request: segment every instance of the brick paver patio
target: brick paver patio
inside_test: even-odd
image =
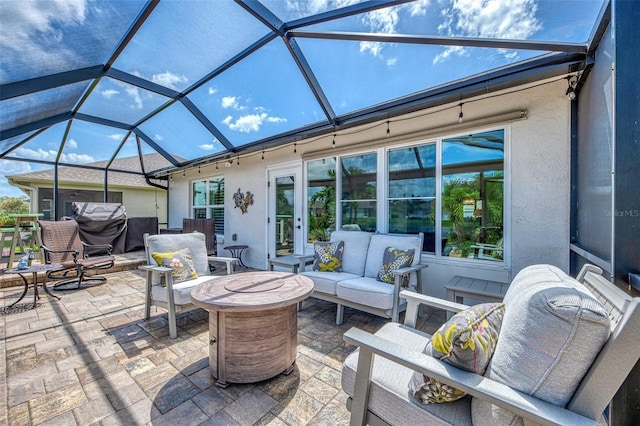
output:
[[[311,298],[306,300],[299,314],[298,355],[294,371],[288,376],[282,375],[251,385],[231,385],[225,389],[216,387],[208,369],[208,312],[199,309],[178,315],[178,339],[169,339],[165,310],[153,311],[149,322],[142,319],[144,305],[142,273],[133,270],[108,274],[108,283],[95,287],[56,293],[62,297],[59,301],[42,294],[36,309],[31,309],[32,290],[14,310],[5,308],[21,295],[20,286],[1,289],[0,341],[0,397],[5,403],[0,409],[0,425],[253,425],[332,425],[348,424],[349,414],[345,406],[346,396],[340,387],[341,363],[355,348],[342,342],[342,334],[352,326],[375,332],[384,323],[384,319],[346,308],[344,325],[335,325],[335,305]],[[444,311],[433,311],[419,327],[431,332],[444,321]]]

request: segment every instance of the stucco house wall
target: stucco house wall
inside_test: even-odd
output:
[[[477,101],[467,100],[463,106],[465,121],[457,129],[458,105],[447,108],[440,107],[411,114],[414,118],[390,123],[392,138],[387,138],[382,127],[350,135],[338,135],[337,152],[361,151],[363,147],[390,145],[459,133],[474,120],[488,118],[511,111],[526,110],[526,119],[512,121],[504,126],[510,134],[510,141],[505,152],[505,200],[506,205],[505,226],[505,264],[496,265],[476,261],[470,269],[469,263],[445,257],[438,258],[423,254],[423,261],[430,265],[424,271],[424,292],[441,297],[445,296],[444,285],[451,276],[473,274],[478,277],[508,282],[525,266],[535,263],[551,263],[568,272],[569,267],[570,167],[570,102],[564,95],[567,83],[563,78],[553,81],[537,82],[535,87],[510,89],[511,92]],[[225,208],[225,233],[223,243],[230,244],[232,234],[237,234],[237,243],[250,245],[243,258],[247,265],[265,270],[267,264],[267,167],[296,160],[302,166],[303,159],[333,154],[331,147],[331,135],[308,143],[303,140],[297,143],[296,154],[291,145],[266,153],[262,161],[260,152],[241,158],[240,164],[226,169],[220,161],[218,172],[213,164],[186,171],[185,176],[177,172],[170,181],[169,198],[170,226],[180,226],[183,217],[189,217],[190,181],[212,176],[224,176],[226,193]],[[234,208],[232,194],[238,189],[254,192],[254,203],[244,215]]]

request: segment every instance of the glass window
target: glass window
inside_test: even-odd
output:
[[[192,182],[192,204],[193,218],[215,218],[215,230],[217,234],[224,235],[224,178],[210,178],[206,180],[196,181]]]
[[[435,252],[436,172],[436,144],[433,142],[425,145],[388,150],[388,229],[389,233],[410,234],[424,233],[423,251]]]
[[[503,262],[504,161],[504,129],[476,134],[471,134],[442,140],[442,221],[441,226],[444,255]]]
[[[376,199],[377,183],[377,153],[372,153],[342,158],[341,163],[341,177],[342,181],[341,196],[341,224],[343,230],[361,230],[375,233],[377,229],[377,203]]]
[[[336,158],[332,157],[307,162],[307,180],[308,226],[308,237],[307,242],[312,243],[315,241],[329,241],[330,233],[335,230],[336,222],[336,216],[335,212],[336,204]]]
[[[307,175],[308,243],[328,240],[335,229],[404,234],[424,233],[423,251],[436,255],[499,262],[504,262],[504,161],[505,129],[498,129],[479,133],[422,141],[410,146],[381,148],[376,152],[353,156],[331,157],[307,162]],[[377,188],[385,188],[385,199],[379,204]],[[378,165],[378,155],[386,157],[386,163]],[[385,169],[380,173],[376,172],[378,166]]]

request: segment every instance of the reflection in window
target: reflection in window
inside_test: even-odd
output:
[[[442,222],[441,226],[444,249],[443,255],[495,261],[503,261],[504,154],[504,130],[494,131],[445,139],[442,142]]]
[[[424,233],[423,251],[435,252],[435,216],[436,182],[436,146],[434,142],[425,145],[389,150],[388,155],[388,205],[389,209],[388,220],[388,229],[390,233],[411,234]]]
[[[341,161],[342,194],[341,203],[342,216],[341,224],[343,230],[361,230],[375,233],[377,227],[376,217],[377,211],[376,199],[377,159],[377,153],[371,153],[350,157],[344,157]]]
[[[308,162],[307,180],[308,224],[308,236],[307,241],[311,243],[315,241],[328,241],[330,237],[330,233],[335,230],[336,210],[336,158],[325,158]]]
[[[224,178],[212,178],[207,180],[195,181],[192,184],[192,204],[193,218],[215,218],[215,232],[220,235],[224,235]]]

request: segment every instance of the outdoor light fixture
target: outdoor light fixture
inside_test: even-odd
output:
[[[238,155],[236,161],[237,167],[240,167],[240,160]]]
[[[578,79],[576,75],[575,75],[568,77],[568,87],[565,94],[569,100],[573,101],[574,99],[575,101],[576,95],[575,90],[577,86]]]
[[[391,135],[390,134],[390,128],[389,126],[390,124],[388,120],[386,123],[387,125],[386,136],[388,139]]]
[[[295,155],[297,152],[297,148],[296,143],[293,144],[294,148],[294,151],[293,151]]]
[[[332,148],[335,149],[336,147],[336,134],[333,135]]]
[[[459,105],[460,109],[458,117],[458,123],[462,123],[463,121],[463,113],[462,109],[463,103],[460,103]]]
[[[234,160],[229,160],[225,162],[225,167],[230,168],[232,165],[232,161]]]

